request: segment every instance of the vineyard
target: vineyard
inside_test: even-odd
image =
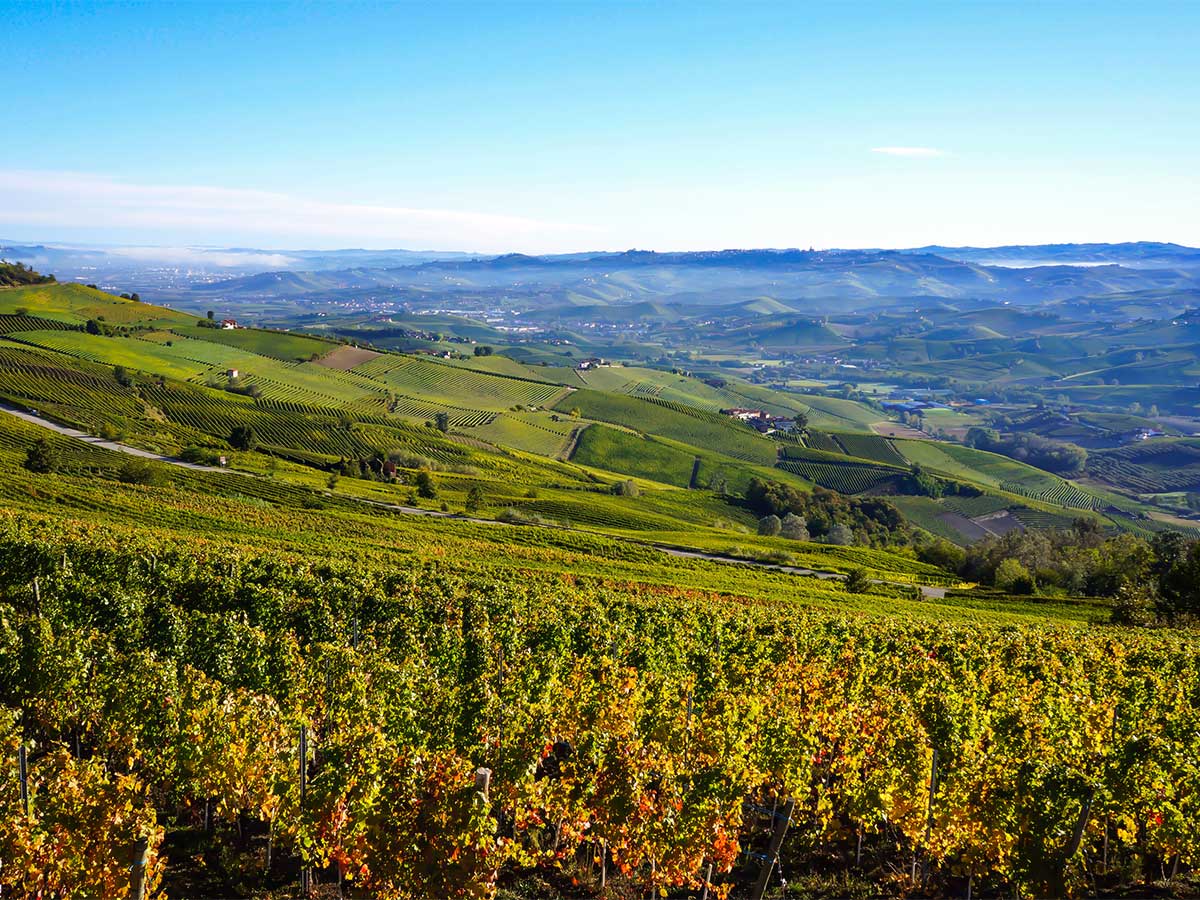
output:
[[[125,897],[138,839],[150,890],[177,891],[200,859],[228,892],[272,890],[303,880],[367,898],[486,897],[521,871],[543,870],[622,894],[722,892],[744,881],[747,862],[766,852],[773,811],[787,810],[790,828],[779,841],[779,876],[813,867],[865,873],[886,891],[1056,896],[1191,870],[1200,860],[1200,651],[1188,640],[1036,626],[961,626],[801,609],[784,598],[754,600],[630,582],[448,562],[431,547],[409,558],[292,555],[192,537],[151,538],[121,529],[10,515],[0,517],[0,693],[5,766],[0,880],[13,895]]]
[[[732,458],[762,465],[770,465],[774,462],[775,450],[772,444],[750,429],[725,417],[672,402],[637,398],[580,389],[559,401],[556,408],[560,410],[579,409],[585,418],[635,427],[640,431],[723,454]]]
[[[893,444],[889,439],[872,435],[863,435],[848,433],[843,433],[833,437],[847,455],[891,465],[907,466],[908,462],[895,448]]]
[[[1045,479],[1014,482],[1002,482],[1000,486],[1002,490],[1008,491],[1063,507],[1078,509],[1098,509],[1104,506],[1104,502],[1093,494],[1069,482],[1048,475]]]
[[[381,383],[400,394],[432,398],[446,397],[456,403],[484,410],[501,411],[516,405],[551,405],[568,392],[560,385],[471,370],[417,357],[385,355],[358,366],[352,371]]]
[[[827,433],[818,431],[810,431],[805,435],[804,440],[806,446],[819,451],[830,453],[843,453],[844,451],[840,444],[835,440],[833,436]]]
[[[860,493],[896,475],[896,470],[887,468],[862,465],[820,462],[792,459],[785,459],[777,463],[778,468],[791,473],[826,488],[848,494]]]
[[[1124,486],[1146,493],[1164,493],[1176,491],[1200,491],[1200,441],[1183,439],[1148,441],[1090,454],[1088,461],[1088,473],[1113,484]]]

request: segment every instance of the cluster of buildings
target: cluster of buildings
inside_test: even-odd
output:
[[[796,422],[793,418],[773,416],[764,410],[735,407],[720,410],[721,414],[737,419],[748,424],[763,434],[768,434],[778,431],[790,431],[795,428]]]

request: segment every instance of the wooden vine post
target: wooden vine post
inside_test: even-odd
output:
[[[18,751],[18,762],[20,789],[20,797],[24,814],[27,819],[30,814],[30,807],[28,783],[28,768],[27,749],[23,742]]]
[[[302,813],[304,807],[307,787],[307,726],[301,725],[299,736],[299,805]],[[300,886],[302,896],[308,896],[311,891],[311,870],[303,860],[300,871]]]
[[[132,863],[130,873],[130,884],[129,897],[133,900],[145,900],[146,876],[149,851],[149,840],[146,836],[137,840],[134,846]]]
[[[937,786],[938,768],[938,753],[935,747],[932,751],[928,788],[928,806],[924,842],[927,849],[930,840],[933,822],[933,804]],[[914,845],[912,861],[911,881],[916,884],[918,852]],[[927,852],[921,862],[922,883],[926,882],[928,875],[928,857]]]
[[[767,856],[762,868],[751,892],[751,900],[760,900],[764,897],[771,877],[779,862],[778,855],[791,820],[795,805],[794,800],[788,799],[784,805],[782,810],[773,814],[773,829]]]

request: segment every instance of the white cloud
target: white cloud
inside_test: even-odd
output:
[[[314,200],[287,194],[245,189],[132,183],[109,176],[88,173],[0,170],[0,224],[30,228],[80,228],[152,235],[160,233],[168,240],[230,243],[254,238],[269,244],[337,243],[423,249],[524,250],[534,252],[585,241],[592,228],[514,216],[458,210],[428,209]]]
[[[941,157],[947,155],[945,151],[936,148],[908,146],[888,146],[872,148],[871,152],[884,155],[915,158],[928,158]]]
[[[281,269],[298,262],[297,258],[281,253],[275,253],[254,251],[223,250],[189,247],[128,246],[108,248],[108,253],[136,260],[181,265],[207,265],[226,268],[249,267]]]

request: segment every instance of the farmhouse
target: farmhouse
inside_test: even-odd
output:
[[[582,359],[575,367],[579,370],[584,371],[595,368],[608,366],[609,364],[605,359],[596,357]]]
[[[232,330],[238,328],[237,320],[233,319],[223,319],[221,323],[221,328],[227,330]]]
[[[764,420],[768,418],[766,411],[759,409],[738,408],[720,409],[721,414],[747,422],[757,419]]]

